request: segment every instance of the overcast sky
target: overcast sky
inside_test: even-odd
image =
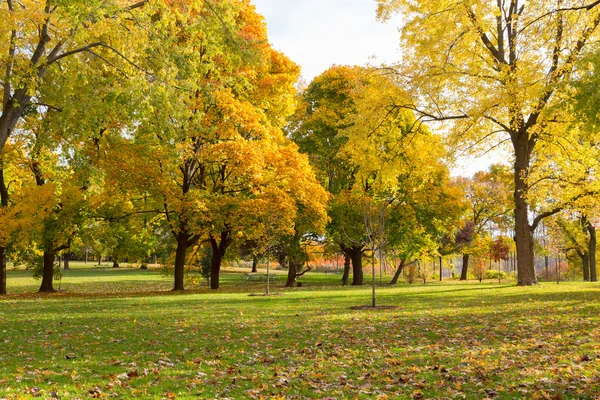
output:
[[[363,65],[369,62],[373,64],[390,63],[399,60],[399,45],[398,20],[384,24],[376,21],[376,0],[252,0],[260,14],[264,16],[267,23],[269,39],[275,48],[283,52],[302,67],[302,75],[308,82],[334,64],[349,65]]]

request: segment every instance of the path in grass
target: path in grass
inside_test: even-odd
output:
[[[379,289],[379,304],[399,306],[395,310],[351,311],[350,306],[369,303],[369,289],[337,287],[283,291],[285,295],[272,297],[250,297],[245,293],[208,293],[115,297],[78,297],[52,296],[41,300],[13,297],[0,302],[0,397],[34,396],[69,398],[105,397],[176,398],[370,398],[536,398],[591,398],[600,391],[600,286],[596,284],[566,284],[524,288],[487,283],[483,284],[443,284]]]

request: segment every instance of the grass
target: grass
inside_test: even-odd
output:
[[[378,288],[378,304],[398,307],[384,310],[353,310],[349,307],[370,303],[370,288],[337,287],[338,275],[308,274],[304,288],[284,290],[281,281],[274,286],[281,296],[249,298],[248,293],[262,291],[263,285],[242,281],[239,274],[225,273],[223,290],[211,293],[202,285],[195,286],[190,294],[156,293],[171,288],[171,279],[153,271],[78,268],[68,272],[61,286],[71,292],[41,296],[33,293],[39,284],[23,272],[9,272],[9,291],[14,292],[0,302],[0,398],[58,397],[64,399],[99,397],[137,398],[417,398],[541,398],[594,398],[600,390],[600,285],[577,283],[546,284],[529,288],[519,288],[510,283],[446,283]],[[87,295],[88,291],[109,289],[109,295]]]

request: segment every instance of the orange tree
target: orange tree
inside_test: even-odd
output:
[[[291,230],[299,204],[315,210],[324,199],[322,190],[310,182],[316,182],[305,158],[299,154],[295,145],[282,136],[281,127],[293,106],[294,84],[298,76],[298,67],[268,44],[264,22],[247,0],[233,0],[212,4],[195,0],[183,6],[177,3],[157,3],[148,8],[148,25],[156,31],[148,40],[145,59],[139,60],[146,70],[152,68],[158,59],[162,63],[157,73],[148,79],[139,97],[138,121],[131,127],[130,134],[114,137],[106,149],[124,162],[117,164],[107,160],[105,167],[107,182],[114,187],[127,186],[134,197],[144,192],[161,211],[176,242],[174,290],[184,290],[184,270],[188,248],[200,242],[208,243],[212,249],[211,272],[211,288],[218,289],[221,261],[234,241],[265,237],[267,214],[276,215],[274,232]]]

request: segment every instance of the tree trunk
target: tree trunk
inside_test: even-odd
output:
[[[38,292],[41,293],[50,293],[55,292],[53,286],[54,268],[54,264],[55,256],[54,251],[50,250],[44,250],[43,259],[43,265],[42,280],[40,288]]]
[[[69,252],[65,252],[63,255],[63,269],[65,270],[69,270],[70,268],[69,263],[71,255],[71,253]]]
[[[590,235],[589,246],[589,258],[590,280],[592,282],[596,282],[598,281],[597,277],[596,256],[597,239],[595,227],[593,226],[591,222],[588,222],[587,228]]]
[[[218,289],[219,287],[220,270],[222,261],[222,256],[221,256],[217,246],[216,250],[213,246],[213,250],[211,260],[211,278],[210,276],[211,289]]]
[[[2,152],[7,141],[20,118],[23,110],[25,109],[30,102],[31,96],[21,95],[15,92],[10,101],[5,106],[5,108],[0,115],[0,152]],[[19,103],[18,98],[22,99]]]
[[[119,264],[118,259],[114,259],[113,262],[112,268],[119,268]]]
[[[7,295],[7,250],[5,246],[0,246],[0,295]],[[0,204],[2,208],[7,207],[9,200],[9,196],[8,189],[5,183],[4,174],[4,170],[3,165],[0,165]]]
[[[545,257],[545,280],[548,281],[549,281],[549,257],[547,254]]]
[[[184,231],[180,231],[177,235],[177,244],[175,261],[174,270],[174,286],[173,291],[184,291],[184,277],[186,258],[188,243],[188,234]]]
[[[99,253],[98,258],[98,266],[100,266],[102,261],[102,257]]]
[[[227,249],[232,242],[233,241],[230,237],[230,230],[221,231],[219,244],[216,239],[211,235],[210,238],[210,243],[212,248],[211,269],[211,289],[219,289],[220,270],[222,261],[226,253]]]
[[[394,285],[398,283],[397,282],[400,276],[401,275],[405,265],[405,259],[401,259],[398,267],[391,281],[390,280],[390,285]]]
[[[531,145],[528,132],[523,129],[513,136],[513,144],[515,152],[515,168],[514,173],[515,189],[514,193],[515,211],[515,237],[517,257],[517,264],[518,270],[517,274],[519,286],[528,286],[537,284],[534,257],[534,245],[533,234],[528,218],[527,189],[527,185],[526,181],[530,164],[530,159]]]
[[[439,256],[439,279],[441,283],[443,279],[443,257],[441,256]]]
[[[253,256],[252,261],[252,268],[251,273],[257,273],[258,258],[257,256]]]
[[[341,281],[343,286],[347,286],[348,285],[349,275],[351,267],[351,258],[349,254],[344,250],[343,252],[344,258],[344,268],[342,277]]]
[[[589,281],[590,279],[589,257],[589,256],[590,255],[579,250],[577,250],[577,254],[582,259],[583,279],[585,281]]]
[[[469,261],[470,255],[466,253],[464,253],[462,259],[463,257],[463,260],[461,274],[460,280],[462,281],[466,281],[467,280],[468,272]]]
[[[301,266],[297,265],[297,264],[294,260],[290,260],[288,267],[288,273],[286,282],[285,287],[294,287],[295,285],[298,272],[299,269],[301,269]]]
[[[0,295],[6,295],[7,293],[7,272],[6,247],[1,246],[3,247],[0,247]]]
[[[352,285],[357,286],[364,285],[364,278],[362,262],[362,246],[355,246],[351,248],[350,247],[351,253],[352,266],[353,272],[353,276]]]

